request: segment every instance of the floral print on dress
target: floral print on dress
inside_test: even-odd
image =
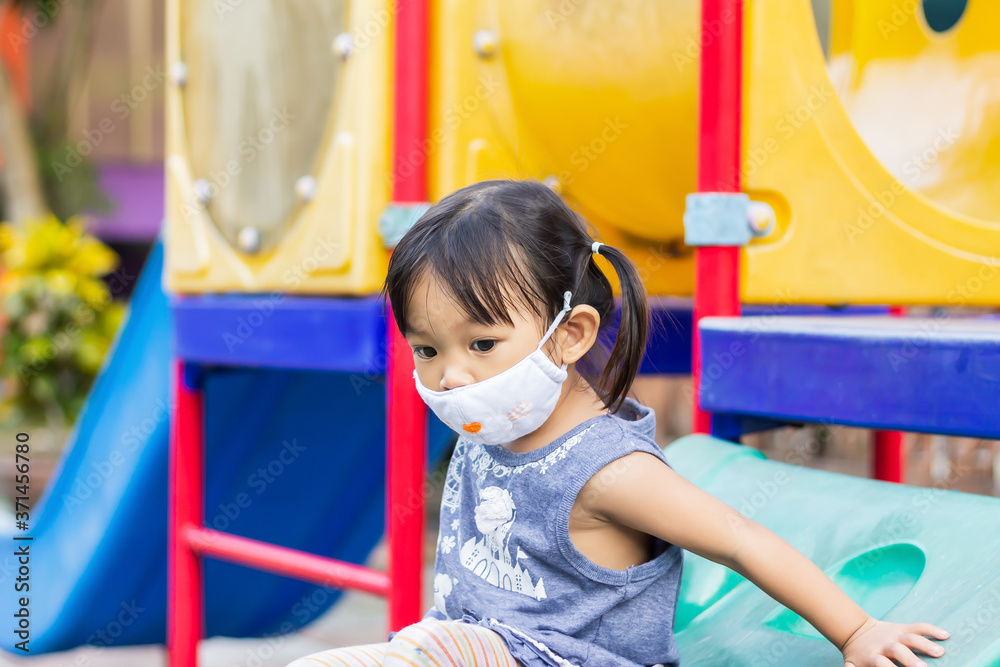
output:
[[[446,609],[445,598],[452,593],[453,586],[457,581],[453,581],[451,577],[445,573],[437,573],[434,579],[434,594],[435,608],[449,618]]]

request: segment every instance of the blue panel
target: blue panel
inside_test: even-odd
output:
[[[666,297],[655,297],[650,299],[651,323],[646,353],[640,368],[640,374],[656,374],[689,375],[691,371],[692,326],[693,316],[691,300]],[[742,305],[742,312],[747,315],[772,316],[813,315],[843,316],[884,314],[889,311],[887,306],[847,306],[834,308],[826,306],[781,304],[771,305]],[[620,313],[620,307],[616,313],[613,326],[617,326]]]
[[[890,311],[888,306],[880,305],[852,305],[836,306],[797,304],[746,304],[741,306],[741,315],[746,316],[785,316],[810,315],[836,317],[886,314]]]
[[[179,356],[187,361],[212,365],[363,372],[368,376],[381,375],[385,369],[385,323],[383,310],[376,297],[354,298],[326,298],[273,295],[201,295],[173,297],[172,301]],[[692,308],[690,300],[662,297],[650,299],[651,325],[646,353],[639,374],[690,374]],[[838,314],[874,314],[887,312],[885,306],[851,306],[836,310],[826,306],[778,305],[745,305],[746,314],[775,315]],[[617,327],[621,310],[618,306],[611,327]]]
[[[692,326],[692,312],[690,304],[678,299],[663,298],[650,300],[651,321],[646,352],[640,368],[640,374],[658,374],[689,375],[691,371]],[[617,328],[620,317],[620,307],[615,314],[613,326]]]
[[[258,295],[221,295],[179,296],[172,299],[178,355],[187,361],[216,365],[355,372],[379,375],[385,370],[385,325],[382,305],[375,296],[356,298],[341,297],[333,298],[299,297],[276,294]]]
[[[782,420],[835,423],[874,428],[996,438],[1000,438],[1000,321],[988,320],[875,317],[746,317],[742,318],[704,318],[699,331],[705,362],[700,397],[702,409]]]

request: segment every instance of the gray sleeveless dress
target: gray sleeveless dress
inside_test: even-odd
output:
[[[683,562],[681,548],[654,537],[653,559],[621,571],[598,565],[576,549],[569,536],[569,517],[577,495],[587,481],[604,466],[633,451],[647,452],[669,465],[653,438],[656,417],[651,409],[629,398],[617,414],[592,418],[539,449],[523,453],[512,452],[499,445],[483,445],[459,438],[449,465],[442,502],[434,577],[435,604],[422,617],[476,623],[500,633],[516,659],[529,667],[631,667],[655,665],[677,667],[680,663],[673,628]]]

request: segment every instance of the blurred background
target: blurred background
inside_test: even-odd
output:
[[[0,503],[8,514],[14,512],[16,433],[30,429],[32,446],[32,491],[34,500],[49,480],[117,332],[138,277],[158,237],[165,214],[165,90],[171,76],[165,54],[165,0],[1,0],[0,17],[0,216],[5,223],[0,231],[0,374],[3,383],[0,398]],[[350,592],[322,617],[263,658],[260,639],[211,638],[201,645],[204,665],[282,665],[303,654],[333,646],[384,640],[385,602],[367,594]],[[907,484],[1000,496],[1000,446],[992,440],[906,433]],[[861,477],[869,476],[871,431],[840,426],[811,425],[744,436],[743,444],[763,450],[770,458]],[[691,432],[690,377],[642,377],[632,393],[657,411],[658,442],[663,446]],[[0,665],[166,665],[163,646],[83,648],[23,660],[0,652]],[[430,479],[427,513],[426,564],[433,565],[442,477],[451,444]],[[812,0],[817,32],[825,51],[829,50],[830,7],[827,0]],[[996,309],[913,307],[910,314],[983,314]],[[215,0],[222,12],[264,0]],[[380,543],[367,564],[385,568],[385,545]],[[425,576],[425,607],[432,602],[431,576]]]

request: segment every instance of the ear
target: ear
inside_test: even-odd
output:
[[[587,304],[581,304],[573,308],[568,317],[558,328],[558,335],[563,363],[570,364],[574,363],[587,353],[595,343],[600,323],[600,316],[596,309]]]

